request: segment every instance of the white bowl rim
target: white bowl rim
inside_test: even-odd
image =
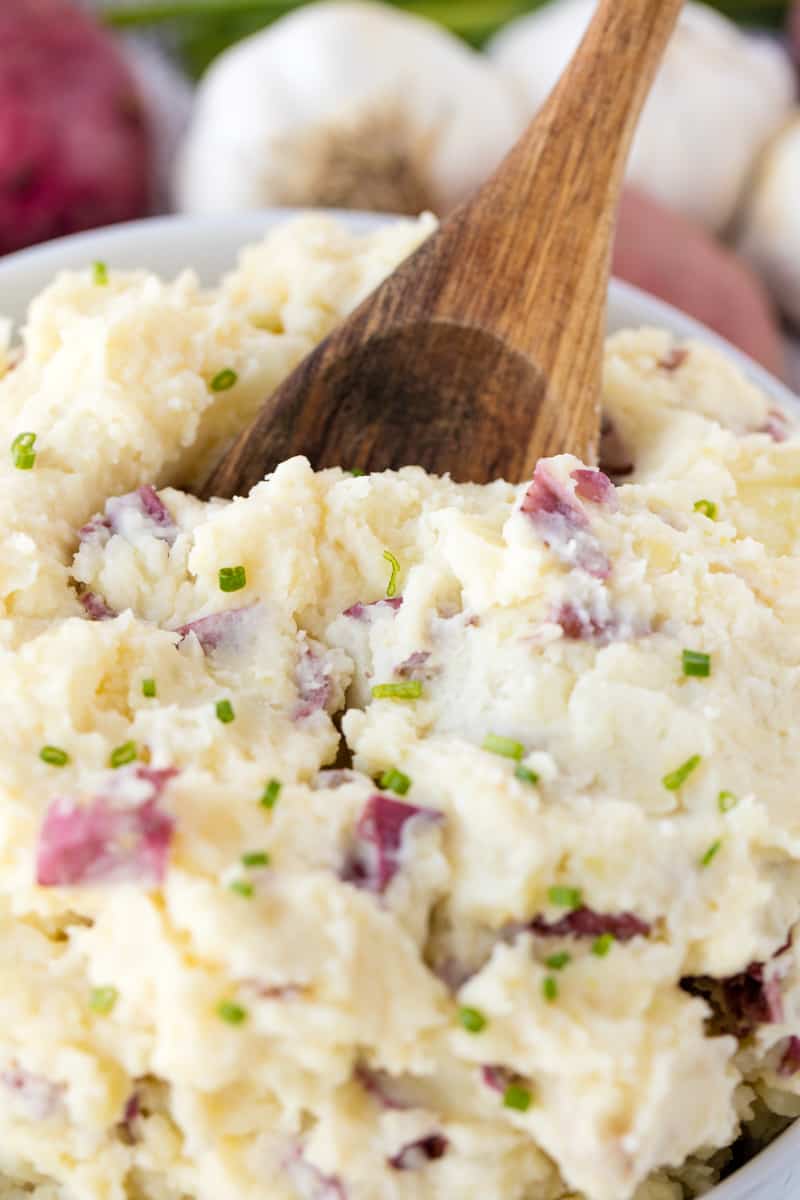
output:
[[[135,247],[151,246],[148,254],[162,259],[169,248],[171,259],[183,258],[173,250],[183,243],[195,245],[195,254],[218,239],[230,246],[242,246],[261,237],[269,228],[310,210],[270,209],[211,215],[174,215],[124,223],[57,239],[0,258],[0,317],[10,314],[18,325],[24,308],[58,270],[83,267],[96,260],[108,260],[110,265],[136,266]],[[672,306],[621,280],[613,279],[609,291],[610,310],[632,314],[630,321],[612,320],[613,327],[663,326],[682,338],[699,339],[720,349],[781,406],[798,408],[800,398],[766,370],[714,332]],[[791,1200],[800,1193],[800,1119],[736,1173],[706,1194],[705,1200]],[[398,219],[390,214],[320,209],[313,213],[333,216],[356,232],[366,232]],[[783,1172],[784,1192],[771,1191]],[[5,299],[10,291],[12,302],[8,310]],[[183,261],[183,267],[192,267],[192,261]]]

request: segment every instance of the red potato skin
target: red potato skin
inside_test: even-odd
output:
[[[150,133],[135,83],[111,36],[67,0],[0,0],[0,255],[49,238],[146,215],[149,202]]]
[[[613,260],[614,274],[673,305],[716,331],[779,377],[783,377],[785,367],[782,341],[778,322],[764,286],[750,268],[698,226],[669,210],[639,190],[627,188],[621,201]]]
[[[789,35],[791,52],[796,63],[800,66],[800,2],[795,1],[790,11],[789,22]]]

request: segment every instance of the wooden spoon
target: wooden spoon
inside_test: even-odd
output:
[[[598,438],[602,346],[614,216],[634,127],[682,5],[681,0],[602,0],[586,36],[551,97],[487,184],[450,215],[438,230],[305,359],[266,402],[252,426],[240,436],[205,486],[204,495],[244,494],[285,457],[305,453],[316,468],[336,465],[368,471],[414,464],[461,481],[487,482],[499,476],[517,482],[530,476],[538,458],[568,450],[591,462]]]

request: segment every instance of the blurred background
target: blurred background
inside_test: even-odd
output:
[[[168,211],[220,212],[282,204],[444,214],[487,176],[547,95],[590,20],[595,0],[350,0],[0,0],[0,254],[83,229]],[[618,224],[614,271],[707,323],[800,389],[800,0],[725,0],[705,5],[689,0],[638,129]]]

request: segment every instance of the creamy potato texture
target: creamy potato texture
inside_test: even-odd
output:
[[[1,1200],[502,1200],[676,1200],[703,1192],[725,1169],[742,1128],[761,1139],[800,1110],[800,953],[791,936],[800,911],[800,757],[796,716],[800,702],[800,443],[793,425],[715,351],[650,330],[618,334],[606,350],[604,474],[566,455],[540,463],[532,482],[475,487],[428,476],[417,467],[365,478],[291,459],[241,500],[201,504],[189,491],[270,387],[430,229],[424,220],[356,239],[326,219],[308,218],[274,232],[211,291],[187,274],[169,283],[145,273],[63,274],[33,303],[18,349],[4,351],[0,398],[0,1181]],[[35,432],[34,463],[19,454],[18,434]]]

